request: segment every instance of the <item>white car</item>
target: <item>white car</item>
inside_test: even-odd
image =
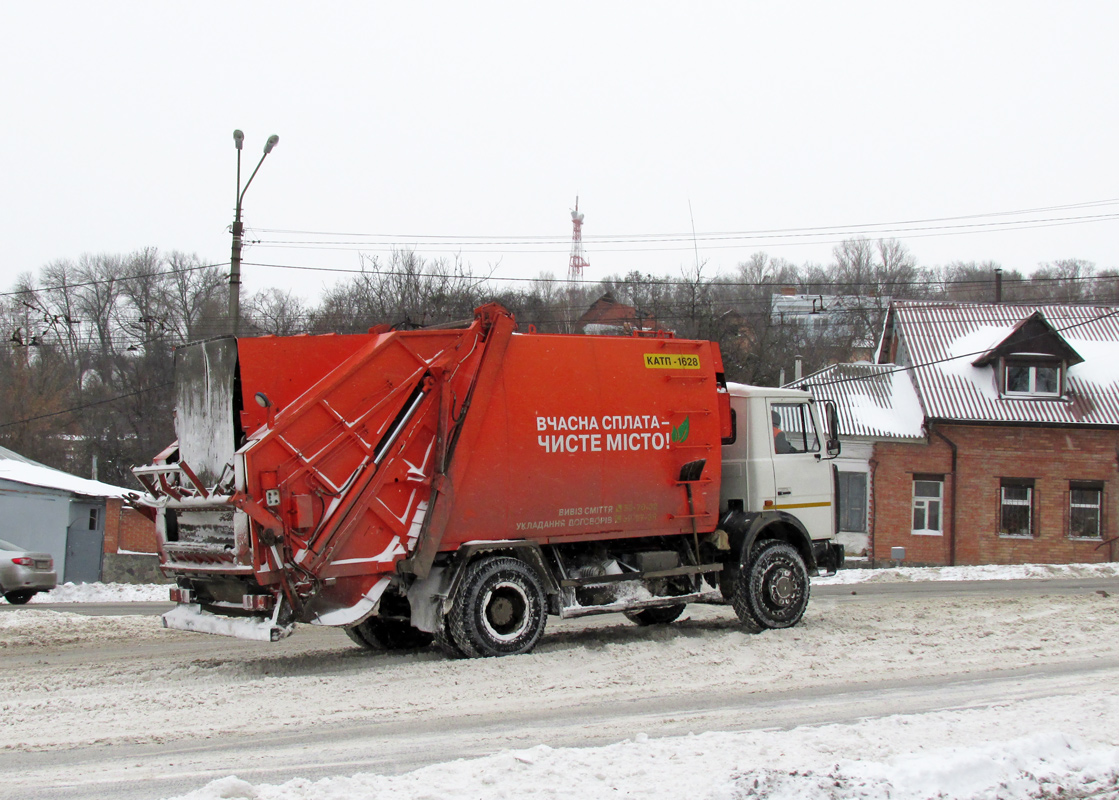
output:
[[[0,540],[0,592],[10,604],[25,604],[38,592],[50,591],[56,587],[57,579],[52,556],[46,553],[30,552],[24,548],[4,540]]]

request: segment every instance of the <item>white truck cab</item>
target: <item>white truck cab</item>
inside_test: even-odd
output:
[[[833,412],[821,413],[825,408],[806,391],[728,383],[732,416],[732,435],[723,441],[722,455],[723,463],[720,499],[722,512],[735,511],[754,513],[777,511],[785,512],[799,520],[814,541],[831,539],[835,536],[836,515],[833,460],[840,450],[835,436]]]

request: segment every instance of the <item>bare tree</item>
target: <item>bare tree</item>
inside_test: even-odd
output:
[[[309,309],[306,303],[292,292],[271,288],[250,295],[246,303],[247,317],[247,327],[256,334],[260,333],[283,336],[307,332],[310,320]]]

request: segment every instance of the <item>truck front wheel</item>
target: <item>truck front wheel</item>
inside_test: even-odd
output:
[[[546,624],[545,596],[541,580],[533,568],[519,559],[503,556],[490,556],[474,561],[467,566],[449,616],[449,630],[460,650],[467,656],[498,656],[520,654],[531,651],[542,635]]]
[[[738,577],[732,599],[732,604],[738,616],[746,627],[756,632],[764,628],[778,629],[792,627],[800,621],[807,607],[810,591],[810,582],[804,561],[794,547],[782,541],[770,540],[757,544],[748,562]]]

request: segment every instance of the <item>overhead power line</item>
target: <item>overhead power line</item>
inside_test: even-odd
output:
[[[324,267],[299,264],[284,264],[260,262],[242,262],[246,265],[265,268],[358,275],[373,275],[385,277],[410,277],[444,279],[477,280],[478,276],[467,273],[418,272],[399,270],[359,268]],[[516,283],[543,283],[596,285],[609,283],[626,284],[652,284],[669,287],[697,285],[692,281],[651,276],[633,280],[608,278],[570,280],[565,277],[495,277],[481,278],[482,283],[486,281]],[[775,280],[753,281],[728,280],[717,277],[705,282],[716,286],[737,287],[783,287],[805,285],[834,288],[868,286],[878,283],[872,275],[860,281],[832,281],[809,279],[799,275],[791,280]],[[931,280],[926,277],[907,281],[888,280],[881,283],[886,287],[942,285],[994,285],[994,277],[987,279]],[[1072,282],[1119,280],[1119,276],[1111,275],[1041,278],[1024,277],[1013,278],[1003,275],[1003,286],[1023,283]],[[818,292],[805,291],[804,295]]]
[[[46,287],[28,288],[4,292],[0,292],[0,297],[7,297],[70,289],[83,288],[114,283],[119,283],[156,277],[169,276],[218,267],[229,266],[229,261],[217,263],[198,265],[177,269],[146,273],[124,275],[107,278],[102,278]]]
[[[78,412],[90,408],[115,402],[121,400],[173,386],[173,382],[166,382],[143,389],[109,398],[84,404],[59,411],[38,415],[20,420],[0,424],[0,429],[21,425],[36,421]]]
[[[586,239],[587,243],[602,251],[617,253],[673,252],[690,250],[699,242],[704,242],[703,250],[732,250],[747,247],[839,244],[854,237],[872,235],[876,238],[903,236],[908,240],[950,235],[964,235],[1058,227],[1119,220],[1119,213],[1077,217],[1025,220],[991,223],[977,223],[964,225],[884,228],[873,230],[857,230],[767,234],[700,234],[694,238],[675,235],[671,238],[631,239]],[[427,252],[454,254],[470,253],[557,254],[567,251],[558,240],[527,241],[513,240],[472,241],[443,241],[407,240],[403,237],[379,242],[295,242],[256,240],[254,246],[276,249],[368,252],[391,252],[396,249],[422,247]],[[618,247],[614,244],[649,244],[639,247]],[[731,241],[727,244],[709,243]],[[555,243],[554,247],[540,247]]]
[[[781,235],[832,235],[843,232],[856,232],[868,229],[907,229],[911,226],[921,226],[952,222],[1045,213],[1119,205],[1119,198],[1113,198],[1067,204],[973,214],[866,223],[849,223],[827,226],[813,226],[691,233],[586,234],[584,240],[600,243],[619,242],[674,241],[692,242],[694,238],[744,238]],[[430,241],[455,244],[507,244],[514,243],[566,245],[570,243],[565,235],[501,235],[495,234],[473,235],[386,233],[321,231],[298,229],[260,228],[259,233],[333,237]],[[1118,214],[1017,221],[1024,222],[1063,220],[1091,220],[1104,217],[1118,217]]]

